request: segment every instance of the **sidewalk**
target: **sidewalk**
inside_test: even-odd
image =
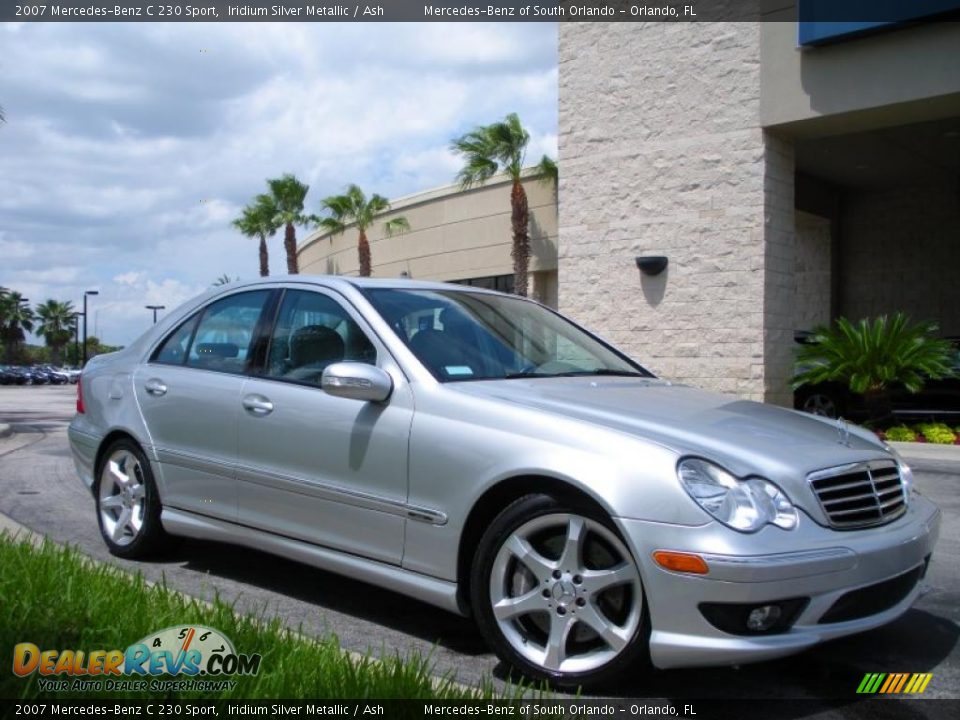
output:
[[[928,443],[904,442],[890,442],[889,444],[899,452],[907,461],[930,460],[948,462],[954,462],[960,465],[960,445],[943,445]]]

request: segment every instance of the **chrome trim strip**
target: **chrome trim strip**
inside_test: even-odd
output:
[[[231,478],[235,477],[236,465],[216,459],[198,456],[160,447],[154,446],[155,451],[158,462],[177,466],[210,474],[219,475]]]
[[[357,507],[364,509],[392,514],[406,518],[435,525],[444,525],[447,521],[447,515],[439,511],[428,508],[415,506],[400,500],[394,500],[297,477],[278,473],[259,467],[237,467],[237,476],[239,480],[250,483]]]
[[[164,448],[155,447],[157,461],[207,473],[224,476],[259,485],[370,510],[387,513],[413,520],[439,526],[447,523],[449,517],[444,513],[434,509],[325,484],[297,477],[281,474],[259,467],[242,467],[209,458],[200,457]]]
[[[747,556],[734,556],[718,554],[700,554],[707,563],[709,571],[705,578],[737,582],[766,582],[799,578],[827,573],[848,571],[857,565],[857,555],[852,549],[840,547],[775,554]]]
[[[201,539],[235,543],[266,552],[290,558],[321,569],[341,574],[403,594],[460,615],[465,615],[458,602],[456,583],[417,573],[395,566],[336,551],[286,537],[169,507],[162,510],[161,521],[164,529],[173,534]]]

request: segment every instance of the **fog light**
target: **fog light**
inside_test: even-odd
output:
[[[751,610],[747,618],[747,628],[753,632],[763,632],[768,630],[774,626],[779,620],[781,616],[781,608],[777,605],[766,605],[755,608]]]

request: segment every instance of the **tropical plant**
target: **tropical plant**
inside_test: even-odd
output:
[[[20,346],[25,339],[26,333],[32,331],[35,315],[19,292],[0,289],[0,338],[4,345],[5,362],[10,362],[14,360]]]
[[[272,225],[274,229],[285,228],[284,237],[284,245],[287,261],[287,270],[289,274],[295,274],[299,272],[296,250],[296,235],[295,226],[308,224],[313,219],[303,213],[305,197],[310,187],[301,182],[293,175],[288,173],[276,178],[267,180],[269,191],[269,196],[274,203],[275,209]]]
[[[268,236],[273,236],[278,228],[274,223],[274,219],[277,214],[276,203],[271,195],[261,194],[256,197],[253,203],[244,208],[240,217],[234,220],[232,224],[246,237],[259,237],[259,265],[261,277],[269,276],[269,268],[268,249],[266,240]]]
[[[228,274],[225,273],[220,276],[212,283],[212,287],[218,287],[227,285],[235,281],[239,281],[239,277],[235,278],[230,277]]]
[[[797,355],[798,366],[803,369],[793,378],[794,389],[802,385],[829,382],[845,383],[851,391],[864,396],[871,420],[881,419],[890,413],[889,390],[892,385],[901,384],[912,394],[920,391],[927,379],[937,379],[952,376],[951,358],[954,352],[950,343],[935,337],[936,325],[929,323],[912,323],[902,312],[890,316],[882,315],[873,320],[863,319],[854,324],[845,318],[838,318],[833,326],[816,328],[808,343],[801,346]]]
[[[451,149],[463,157],[464,163],[457,176],[461,188],[466,189],[484,183],[498,172],[506,172],[512,181],[511,196],[511,220],[513,237],[511,254],[514,265],[514,293],[526,297],[528,289],[528,273],[530,253],[528,199],[522,183],[526,150],[530,137],[516,113],[511,113],[502,121],[479,127],[452,141]],[[557,164],[545,154],[534,171],[543,181],[557,183]]]
[[[378,194],[374,194],[368,199],[362,189],[354,184],[350,184],[343,195],[328,196],[321,201],[322,209],[328,212],[329,216],[315,219],[317,226],[335,234],[343,233],[350,225],[355,225],[359,233],[358,240],[359,274],[363,277],[370,277],[372,268],[370,247],[366,232],[377,217],[390,209],[390,203],[386,198]],[[384,232],[388,236],[411,229],[406,217],[400,216],[384,222]]]
[[[62,358],[61,352],[63,347],[70,342],[73,335],[73,328],[75,313],[72,303],[68,301],[64,302],[50,299],[36,308],[36,315],[40,322],[36,329],[36,334],[44,338],[46,345],[50,348],[51,362],[55,365],[60,365]]]

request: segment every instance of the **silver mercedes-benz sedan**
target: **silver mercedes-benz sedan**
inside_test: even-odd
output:
[[[938,535],[940,511],[911,487],[911,469],[871,433],[846,424],[662,381],[612,346],[537,302],[469,287],[412,281],[290,276],[221,286],[177,309],[124,351],[94,358],[84,370],[69,434],[77,470],[94,497],[100,530],[111,552],[124,557],[142,557],[175,535],[237,543],[368,581],[474,619],[501,659],[524,674],[563,685],[597,684],[646,662],[662,668],[740,663],[787,655],[826,640],[880,626],[900,616],[914,603]]]

